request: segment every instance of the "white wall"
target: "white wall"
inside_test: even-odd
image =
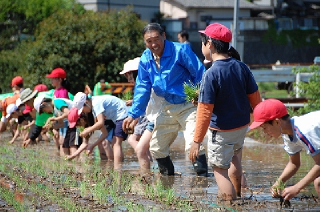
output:
[[[162,13],[167,17],[174,19],[186,18],[187,16],[187,12],[174,5],[167,2],[161,1],[160,4],[160,12]]]
[[[160,0],[147,0],[149,1],[141,0],[78,0],[78,2],[84,5],[85,9],[89,10],[98,11],[105,11],[109,9],[107,8],[119,10],[123,9],[130,5],[133,5],[133,9],[136,13],[140,14],[142,20],[144,20],[148,22],[153,18],[155,13],[159,12]]]

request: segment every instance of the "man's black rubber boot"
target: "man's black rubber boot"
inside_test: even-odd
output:
[[[174,167],[172,162],[170,158],[170,156],[166,156],[168,157],[156,159],[158,163],[159,170],[162,175],[174,175]]]
[[[193,162],[194,169],[198,176],[202,176],[207,177],[208,173],[208,166],[207,164],[206,155],[205,154],[198,156],[198,157],[194,163]]]

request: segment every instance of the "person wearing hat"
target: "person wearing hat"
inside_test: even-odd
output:
[[[14,93],[14,94],[18,94],[23,91],[23,78],[21,76],[17,76],[13,78],[11,84],[12,89]]]
[[[148,173],[150,170],[150,162],[152,161],[152,157],[149,150],[149,145],[152,135],[153,128],[154,124],[154,120],[159,111],[160,105],[163,99],[157,96],[156,95],[153,90],[152,90],[146,112],[143,116],[140,116],[137,124],[135,125],[133,133],[128,137],[128,142],[132,147],[135,151],[136,155],[137,155],[140,166],[140,168],[143,172],[147,171]],[[135,83],[135,79],[136,79],[140,61],[140,57],[135,58],[135,59],[127,61],[124,65],[124,67],[120,74],[125,76],[130,83]],[[132,100],[127,100],[126,105],[132,105]]]
[[[64,98],[69,99],[68,91],[70,90],[70,85],[66,78],[67,75],[66,74],[65,70],[61,68],[57,68],[53,70],[52,71],[52,72],[46,76],[46,77],[51,79],[51,83],[52,85],[55,89],[53,94],[53,98]]]
[[[2,115],[0,123],[0,133],[5,131],[7,126],[7,117],[6,119],[7,111],[7,107],[11,104],[16,104],[16,102],[19,98],[20,94],[15,94],[17,95],[10,96],[2,100],[0,100],[0,111],[2,111]],[[11,123],[11,127],[13,124],[15,123]]]
[[[218,23],[215,23],[208,26],[204,31],[200,31],[202,42],[202,52],[207,60],[213,61],[212,66],[204,74],[200,88],[198,103],[195,134],[189,155],[190,161],[195,161],[199,156],[199,148],[209,126],[210,132],[209,138],[213,141],[208,143],[208,162],[213,168],[214,175],[218,185],[220,195],[227,200],[234,199],[241,196],[241,185],[242,171],[241,158],[245,135],[247,131],[250,120],[250,112],[261,100],[257,84],[249,68],[243,63],[229,56],[228,53],[229,46],[232,39],[232,32],[226,27]]]
[[[123,121],[127,116],[127,107],[123,101],[117,97],[110,95],[93,96],[91,99],[87,98],[86,93],[78,92],[75,96],[73,101],[74,105],[79,111],[79,117],[81,113],[92,113],[96,120],[95,124],[84,129],[79,135],[84,138],[96,130],[101,130],[104,126],[105,120],[112,120],[115,125],[113,132],[113,141],[112,139],[113,153],[114,165],[115,169],[120,168],[120,164],[123,160],[122,141],[126,140],[128,135],[123,131],[122,126]],[[94,147],[100,143],[100,139],[93,144],[89,145],[87,149],[90,154]],[[100,136],[104,138],[101,141],[106,138],[105,134]],[[75,125],[74,121],[69,124]],[[112,159],[111,157],[107,159]]]
[[[250,129],[261,127],[265,133],[277,139],[281,134],[284,144],[284,150],[289,154],[289,161],[278,179],[273,185],[270,190],[273,198],[278,198],[282,196],[285,200],[289,200],[299,194],[301,190],[313,182],[315,190],[320,197],[320,117],[320,111],[316,111],[300,116],[295,116],[291,118],[285,105],[281,101],[274,99],[267,99],[256,106],[253,112],[254,122],[250,125]],[[306,175],[294,185],[288,186],[281,192],[278,188],[279,183],[281,182],[285,183],[296,174],[302,164],[301,163],[300,153],[304,148],[314,161],[314,165]]]
[[[80,127],[87,128],[94,125],[95,121],[92,113],[82,113],[82,111],[79,111],[77,107],[73,107],[70,111],[68,116],[69,126],[72,128],[76,127]],[[66,158],[64,159],[70,160],[74,159],[76,157],[82,152],[87,149],[90,136],[94,133],[90,133],[90,134],[83,138],[83,142],[77,150],[77,151],[70,155],[66,156]],[[96,142],[97,143],[101,143],[108,134],[108,130],[107,130],[104,125],[100,130],[101,130],[102,134]],[[112,153],[108,154],[109,159],[111,159],[109,156],[114,154]],[[112,149],[110,146],[110,151],[112,151]],[[90,147],[88,151],[90,152]]]
[[[133,104],[129,111],[129,116],[124,122],[123,127],[124,131],[133,125],[135,119],[137,119],[145,112],[153,89],[156,95],[163,99],[159,114],[156,119],[151,141],[150,144],[150,152],[157,161],[161,175],[174,175],[174,166],[169,155],[170,146],[173,143],[181,129],[184,131],[185,143],[185,151],[188,152],[192,141],[195,125],[196,107],[190,102],[186,102],[186,95],[183,88],[183,83],[190,83],[197,84],[201,81],[205,68],[201,62],[188,45],[166,41],[166,35],[162,27],[156,23],[149,23],[144,27],[142,35],[147,48],[143,53],[140,59],[138,75],[134,92]],[[200,156],[194,164],[194,169],[197,175],[207,176],[207,165],[204,147],[201,145]]]
[[[68,123],[67,119],[69,111],[73,106],[73,102],[71,100],[62,98],[54,98],[56,99],[47,98],[44,96],[38,96],[34,101],[34,108],[40,115],[44,113],[49,114],[53,114],[54,116],[47,119],[46,124],[43,128],[47,129],[51,128],[51,126],[55,129],[59,129],[63,128],[64,133],[60,133],[59,139],[60,141],[60,150],[64,150],[63,151],[61,156],[71,154],[76,151],[81,144],[82,140],[78,138],[76,130],[68,127]],[[24,145],[25,147],[28,146],[29,142],[25,142]]]
[[[24,107],[21,104],[18,108],[16,104],[10,104],[7,108],[7,114],[6,116],[7,120],[13,119],[17,120],[17,128],[14,132],[14,133],[13,137],[9,143],[12,144],[13,144],[20,134],[24,139],[27,135],[28,137],[28,131],[24,130],[24,128],[23,127],[27,125],[28,121],[32,121],[32,119],[30,115],[28,114],[23,114]]]

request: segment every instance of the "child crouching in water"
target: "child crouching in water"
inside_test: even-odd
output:
[[[289,155],[289,161],[278,179],[271,188],[271,193],[274,198],[282,196],[285,200],[289,200],[294,197],[304,188],[311,183],[314,182],[314,186],[319,198],[320,194],[320,118],[320,111],[316,111],[297,117],[298,116],[290,117],[285,106],[281,101],[274,99],[267,99],[256,106],[253,112],[254,122],[250,125],[250,129],[254,129],[259,127],[263,128],[264,132],[271,136],[276,138],[282,135],[284,144],[284,149]],[[315,163],[311,170],[307,174],[307,175],[294,185],[286,188],[281,192],[277,189],[279,182],[287,182],[290,178],[296,174],[301,164],[300,153],[304,148],[312,157]]]

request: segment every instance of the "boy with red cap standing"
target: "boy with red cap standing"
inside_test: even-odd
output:
[[[218,186],[220,194],[222,194],[224,199],[229,200],[241,195],[241,180],[242,174],[241,157],[244,140],[250,121],[250,110],[256,106],[261,100],[257,85],[249,68],[243,63],[233,58],[228,55],[229,43],[232,39],[231,31],[226,27],[220,24],[216,23],[208,26],[204,31],[200,31],[202,40],[202,51],[206,59],[213,62],[211,67],[204,73],[200,89],[197,113],[196,128],[195,130],[194,141],[191,146],[189,157],[191,161],[195,161],[198,157],[200,145],[209,127],[210,131],[211,140],[208,141],[208,164],[213,166],[213,170]]]
[[[281,195],[285,200],[289,200],[294,197],[304,188],[313,181],[316,192],[320,197],[320,120],[320,111],[315,111],[299,117],[290,117],[285,106],[281,101],[274,99],[268,99],[257,105],[253,111],[254,121],[250,126],[251,130],[261,126],[266,134],[276,138],[282,135],[284,143],[284,149],[289,155],[289,161],[282,173],[271,189],[272,197],[278,197]],[[280,191],[276,189],[278,183],[288,181],[298,170],[300,166],[300,153],[304,148],[312,157],[315,163],[311,170],[307,174],[307,175],[294,185],[286,188],[280,194]]]

